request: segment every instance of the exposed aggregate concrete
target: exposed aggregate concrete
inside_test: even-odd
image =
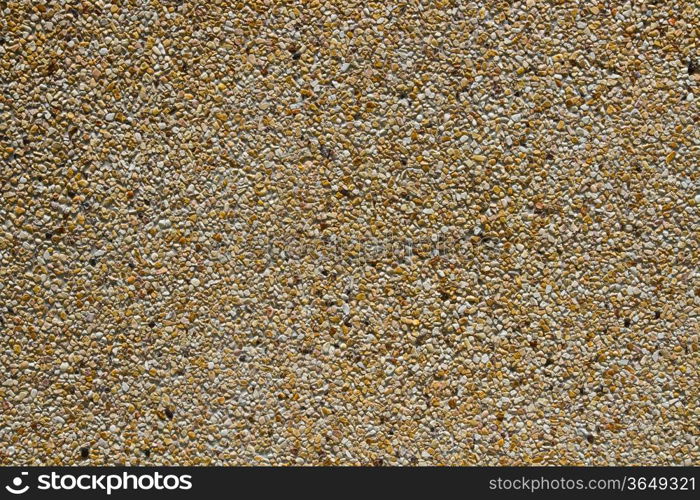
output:
[[[693,1],[302,1],[21,1],[0,1],[0,465],[24,464],[475,464],[700,465],[699,361],[700,357],[700,4]]]

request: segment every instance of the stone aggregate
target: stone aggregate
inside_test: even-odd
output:
[[[700,465],[700,107],[700,4],[690,0],[369,1],[2,0],[0,15],[0,465]]]

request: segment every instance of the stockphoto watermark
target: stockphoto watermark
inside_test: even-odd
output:
[[[462,235],[437,233],[405,238],[342,235],[334,234],[277,235],[262,233],[252,234],[238,233],[235,241],[228,242],[223,241],[217,250],[219,255],[224,255],[229,259],[241,257],[265,261],[298,261],[310,259],[319,264],[326,262],[351,263],[358,265],[378,263],[400,264],[420,260],[428,260],[438,258],[449,260],[471,256],[479,252],[487,251],[506,252],[510,246],[505,246],[499,238],[470,231]]]
[[[5,487],[6,491],[14,495],[21,495],[32,490],[47,491],[68,491],[75,490],[99,492],[109,495],[116,491],[139,491],[158,490],[163,491],[186,490],[192,489],[192,476],[187,474],[163,474],[159,472],[146,473],[118,472],[105,474],[95,473],[72,473],[54,472],[37,475],[34,482],[27,472],[23,471],[12,479]]]

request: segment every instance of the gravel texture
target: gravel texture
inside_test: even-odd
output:
[[[0,1],[0,464],[485,464],[700,464],[700,126],[700,5],[695,1],[329,1],[21,1]]]

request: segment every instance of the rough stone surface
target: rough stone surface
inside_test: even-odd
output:
[[[588,464],[699,464],[700,256],[700,6],[694,1],[448,1],[400,2],[306,1],[0,1],[0,464]]]

